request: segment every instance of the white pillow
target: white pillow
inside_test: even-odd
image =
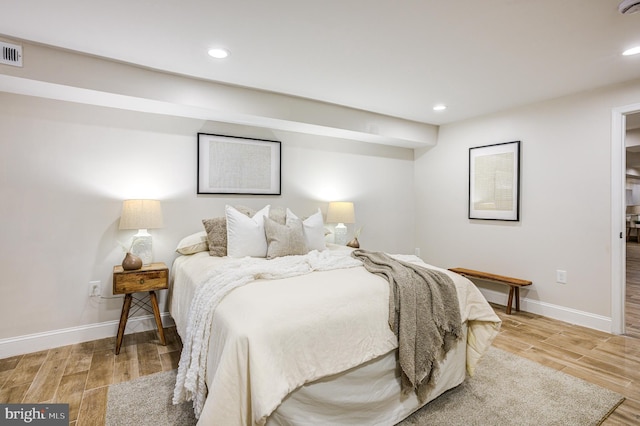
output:
[[[206,231],[202,231],[185,237],[179,242],[176,251],[181,254],[186,255],[194,254],[200,252],[209,250],[208,244],[207,233]]]
[[[303,229],[308,250],[316,250],[321,251],[326,249],[325,240],[325,231],[321,209],[318,209],[318,211],[307,218],[303,222]],[[291,210],[287,208],[286,213],[286,218],[287,222],[291,219],[299,219]]]
[[[267,251],[267,242],[264,227],[264,217],[269,215],[270,205],[265,206],[252,217],[248,217],[231,206],[226,205],[225,210],[227,222],[227,256],[238,258],[250,256],[253,257],[266,257]]]

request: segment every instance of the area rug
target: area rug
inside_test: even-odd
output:
[[[403,421],[398,426],[423,425],[473,425],[482,426],[519,425],[576,426],[599,425],[624,399],[621,395],[496,348],[490,348],[478,367],[475,376],[431,402]],[[171,402],[176,370],[143,377],[109,387],[106,420],[107,426],[152,426],[188,426],[196,423],[190,403],[174,406]]]

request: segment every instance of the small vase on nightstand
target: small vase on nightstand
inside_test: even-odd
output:
[[[122,266],[124,270],[136,270],[141,268],[142,266],[142,259],[137,256],[129,252],[127,252],[122,262]]]
[[[346,244],[349,247],[354,248],[358,248],[360,247],[358,239],[355,236],[353,239]]]
[[[362,226],[355,231],[353,239],[346,244],[348,247],[355,248],[360,248],[360,244],[359,243],[358,238],[362,230]]]

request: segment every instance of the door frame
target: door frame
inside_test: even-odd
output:
[[[612,108],[611,147],[611,284],[611,333],[616,334],[624,334],[625,330],[626,267],[626,202],[625,198],[626,184],[626,149],[625,145],[626,123],[626,115],[640,112],[640,103]]]

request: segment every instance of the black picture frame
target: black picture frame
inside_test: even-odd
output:
[[[469,219],[487,220],[520,221],[520,179],[521,141],[508,142],[469,148],[469,194],[468,215]]]
[[[268,195],[281,195],[281,145],[279,141],[214,134],[197,133],[197,194],[221,194]]]

